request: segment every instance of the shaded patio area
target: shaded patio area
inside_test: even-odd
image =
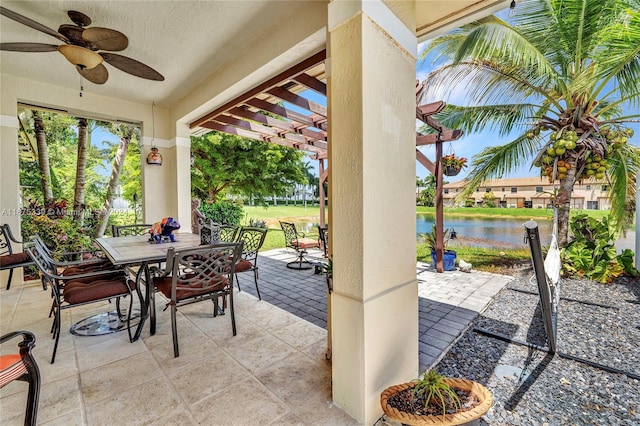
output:
[[[229,316],[211,318],[211,305],[204,303],[180,308],[178,323],[181,357],[173,358],[170,315],[162,310],[166,302],[161,296],[157,298],[158,330],[152,337],[146,328],[140,341],[130,344],[126,332],[96,337],[74,336],[67,331],[72,324],[92,314],[106,310],[106,306],[79,308],[63,312],[63,328],[56,364],[49,364],[52,346],[47,315],[50,304],[49,292],[43,292],[38,281],[2,293],[1,304],[2,333],[25,328],[37,334],[37,346],[34,351],[43,379],[38,421],[45,424],[358,424],[355,420],[333,405],[331,398],[331,365],[325,358],[326,340],[326,283],[324,275],[314,275],[313,270],[297,271],[284,267],[295,256],[291,250],[277,249],[260,254],[260,290],[264,301],[257,300],[251,274],[240,275],[242,290],[235,295],[238,335],[232,336]],[[421,262],[417,267],[419,284],[420,370],[436,363],[510,278],[493,274],[452,272],[437,275]],[[16,382],[0,390],[3,424],[22,424],[27,384]]]

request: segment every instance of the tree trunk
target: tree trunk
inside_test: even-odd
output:
[[[45,206],[50,206],[55,201],[53,194],[49,158],[45,130],[42,118],[40,116],[38,111],[33,110],[32,112],[34,119],[34,127],[38,150],[38,158],[41,175],[41,180],[43,196],[43,199]]]
[[[104,234],[112,207],[114,195],[118,184],[119,179],[126,156],[129,144],[133,134],[133,128],[129,126],[127,134],[120,137],[120,143],[112,167],[112,171],[107,189],[106,198],[102,208],[101,208],[98,219],[95,232],[95,238],[99,238]]]
[[[85,206],[84,202],[85,198],[86,169],[88,149],[87,124],[87,119],[83,118],[78,118],[78,138],[77,159],[75,183],[73,210],[73,218],[75,223],[79,226],[83,226],[84,212]]]
[[[571,204],[571,196],[574,184],[575,184],[576,168],[577,159],[566,160],[571,165],[571,169],[567,171],[566,177],[560,181],[560,187],[556,199],[558,234],[558,244],[561,249],[567,246],[569,242],[569,224]]]

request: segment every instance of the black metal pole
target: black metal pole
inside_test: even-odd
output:
[[[556,353],[556,324],[552,310],[551,292],[547,283],[538,230],[538,225],[535,221],[531,220],[524,224],[527,238],[530,248],[534,270],[538,286],[540,296],[544,326],[549,346],[549,351],[552,355]]]

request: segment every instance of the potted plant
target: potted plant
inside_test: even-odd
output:
[[[493,397],[487,388],[476,382],[463,379],[445,378],[434,370],[429,370],[417,379],[410,382],[389,387],[382,392],[380,399],[383,410],[387,417],[403,424],[412,425],[457,425],[467,423],[479,418],[487,412],[493,403]]]
[[[454,271],[457,258],[457,253],[453,250],[449,250],[447,247],[448,243],[451,238],[451,230],[447,228],[443,230],[443,251],[444,271]],[[424,240],[431,253],[432,265],[435,269],[436,259],[436,225],[434,222],[431,233],[424,234]]]
[[[458,157],[454,154],[448,154],[450,155],[445,155],[442,159],[443,173],[447,176],[454,176],[458,174],[462,168],[466,166],[467,159],[464,157]]]

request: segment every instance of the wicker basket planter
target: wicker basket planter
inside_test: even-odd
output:
[[[469,391],[477,397],[480,402],[477,406],[470,410],[444,415],[417,415],[397,410],[388,404],[388,400],[397,393],[408,388],[414,387],[416,383],[410,382],[392,386],[383,391],[380,398],[382,408],[387,417],[391,419],[407,425],[458,425],[470,422],[481,417],[490,409],[493,403],[493,397],[489,390],[481,384],[469,380],[453,378],[446,378],[444,382],[455,388]]]

